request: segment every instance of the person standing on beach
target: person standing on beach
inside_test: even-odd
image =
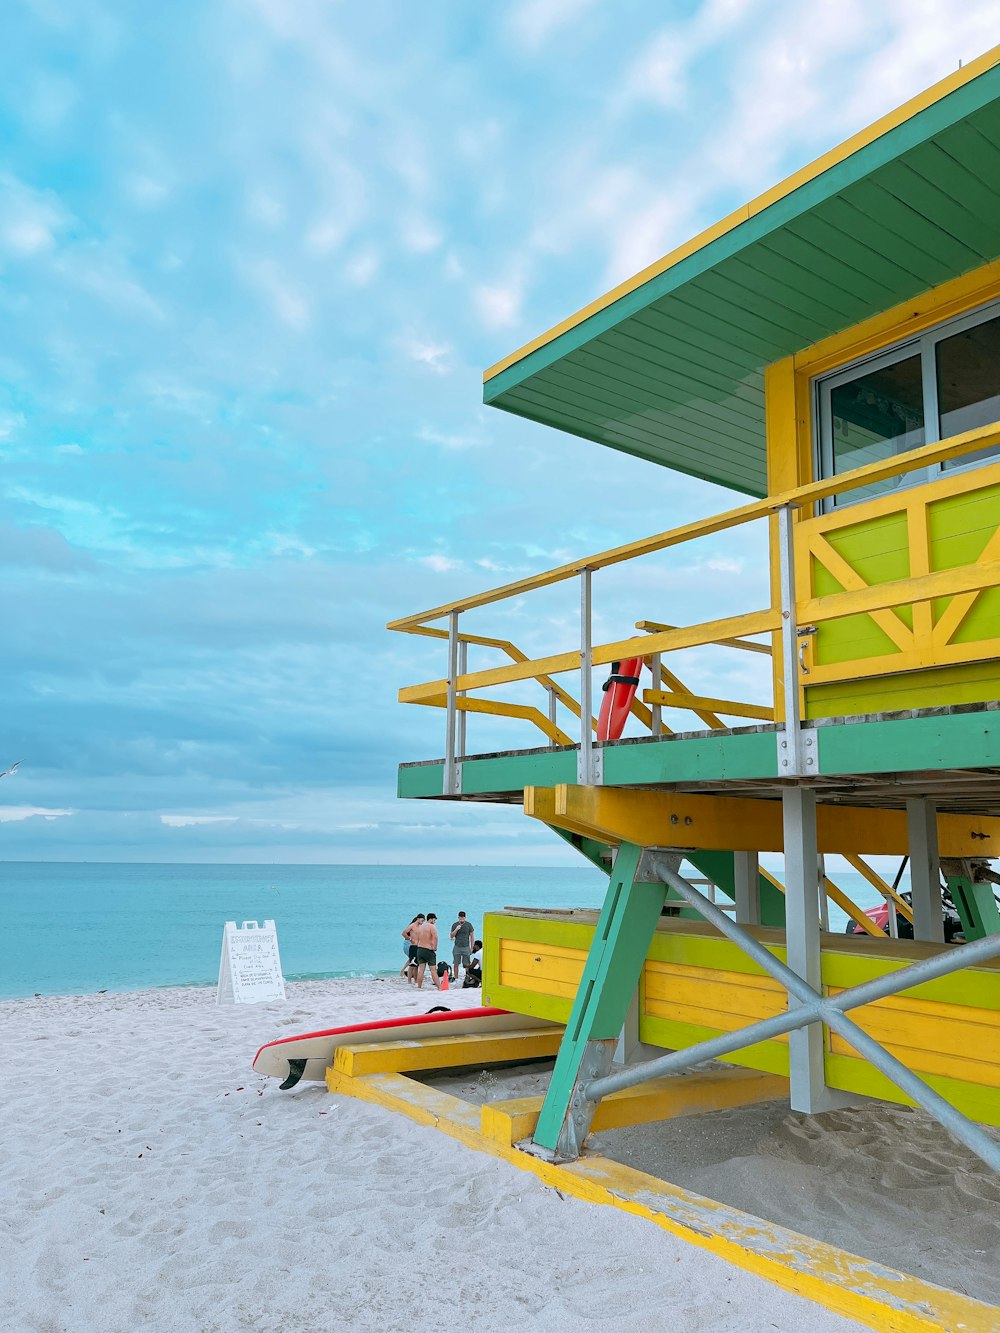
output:
[[[474,925],[467,920],[465,911],[459,911],[458,919],[453,925],[450,932],[450,937],[453,942],[453,974],[457,982],[459,973],[459,965],[464,966],[467,975],[470,964],[472,943],[475,933]]]
[[[431,979],[435,988],[439,988],[437,975],[436,954],[438,943],[438,934],[436,926],[436,914],[428,913],[425,919],[412,927],[412,937],[416,943],[416,982],[418,989],[422,988],[425,971],[429,965]]]
[[[416,968],[416,944],[413,934],[414,929],[425,921],[424,914],[420,913],[416,915],[401,933],[405,943],[404,947],[407,952],[407,961],[400,973],[401,976],[406,976],[409,984],[414,984]]]

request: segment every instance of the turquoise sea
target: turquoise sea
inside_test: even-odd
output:
[[[285,979],[372,975],[403,965],[402,929],[418,911],[436,911],[445,939],[458,911],[464,909],[480,931],[484,912],[505,906],[594,907],[601,903],[607,878],[584,863],[572,868],[381,866],[94,864],[0,862],[0,918],[4,927],[0,952],[0,999],[185,985],[215,985],[225,920],[275,920]],[[837,876],[838,883],[866,907],[878,897],[858,876]],[[847,918],[831,908],[831,929],[842,929]]]
[[[601,902],[607,878],[583,862],[574,868],[375,866],[0,863],[0,998],[140,989],[164,986],[217,983],[225,920],[275,920],[285,979],[370,975],[403,965],[402,929],[418,911],[436,911],[445,936],[460,909],[481,929],[484,911],[508,905],[595,906]]]

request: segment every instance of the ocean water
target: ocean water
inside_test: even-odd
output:
[[[223,927],[226,920],[275,920],[285,979],[370,975],[401,968],[404,955],[400,932],[417,911],[437,913],[447,959],[449,929],[459,910],[465,910],[480,932],[484,912],[506,906],[597,907],[603,899],[607,877],[583,862],[573,868],[316,866],[0,863],[0,998],[128,990],[177,985],[213,985],[218,977]],[[836,875],[836,882],[863,907],[873,905],[879,897],[858,875]],[[830,929],[842,930],[847,918],[831,904]]]
[[[607,878],[584,862],[574,868],[343,866],[0,863],[0,998],[129,990],[164,986],[217,983],[224,922],[274,919],[285,979],[369,975],[401,968],[404,958],[401,931],[417,912],[436,911],[445,942],[458,910],[465,910],[480,932],[484,911],[506,906],[593,907],[601,903]]]

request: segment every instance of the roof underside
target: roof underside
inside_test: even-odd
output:
[[[763,370],[768,365],[1000,256],[1000,67],[994,66],[918,112],[614,301],[535,347],[487,380],[483,398],[489,404],[680,471],[755,495],[766,494]]]

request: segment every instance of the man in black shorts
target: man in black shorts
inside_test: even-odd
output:
[[[416,982],[418,989],[422,988],[425,970],[429,967],[431,980],[435,988],[439,988],[436,963],[436,954],[438,939],[435,913],[429,913],[423,922],[419,922],[413,927],[412,936],[416,944]]]
[[[458,980],[460,966],[464,966],[467,974],[471,959],[471,948],[475,932],[473,924],[467,920],[465,911],[459,911],[458,919],[453,925],[450,932],[450,937],[453,942],[453,976]]]
[[[416,915],[401,933],[406,944],[407,954],[407,962],[403,970],[402,974],[407,976],[408,984],[414,984],[417,965],[416,954],[417,946],[413,933],[417,927],[423,924],[425,919],[424,914],[420,913]]]

